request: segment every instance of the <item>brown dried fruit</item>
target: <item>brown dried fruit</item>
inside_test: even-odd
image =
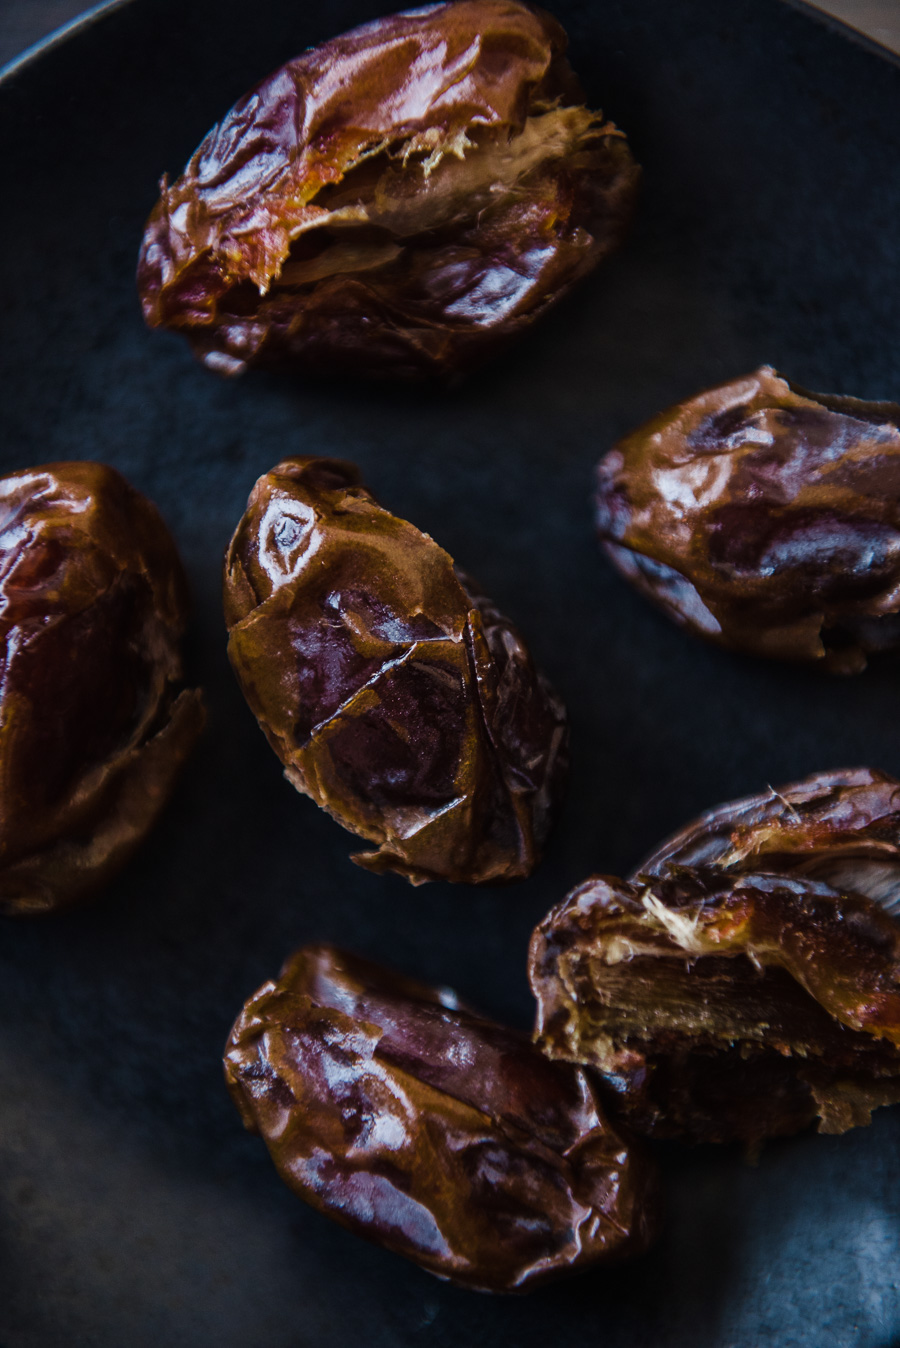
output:
[[[0,698],[0,912],[41,913],[73,903],[97,889],[120,868],[153,825],[202,726],[202,703],[198,691],[182,690],[179,642],[186,620],[186,584],[174,545],[156,509],[113,469],[94,462],[72,462],[24,470],[0,479],[0,624],[4,673]]]
[[[148,222],[137,270],[145,320],[185,332],[198,356],[212,369],[235,374],[251,364],[291,362],[402,376],[452,372],[480,361],[493,347],[527,326],[618,243],[631,214],[638,172],[621,132],[582,105],[582,94],[565,58],[566,34],[550,16],[510,0],[462,0],[377,20],[296,57],[246,95],[206,137],[175,184],[162,180],[160,199]]]
[[[755,654],[793,660],[820,660],[837,673],[864,669],[867,654],[900,645],[900,405],[809,393],[788,382],[767,366],[751,375],[711,389],[663,413],[621,441],[598,465],[596,523],[607,553],[620,571],[682,626],[721,645]]]
[[[587,1077],[580,1070],[548,1061],[527,1039],[462,1007],[453,993],[424,986],[326,946],[311,946],[296,952],[276,982],[268,982],[250,999],[232,1031],[225,1057],[226,1080],[247,1127],[262,1134],[283,1180],[305,1201],[350,1229],[406,1256],[439,1276],[482,1291],[517,1292],[565,1272],[646,1249],[658,1227],[655,1169],[610,1125]]]
[[[629,882],[597,876],[574,891],[537,927],[532,943],[529,972],[538,1004],[538,1042],[552,1056],[597,1067],[616,1093],[622,1117],[640,1132],[705,1141],[758,1140],[799,1130],[818,1118],[821,1131],[838,1132],[869,1121],[871,1108],[900,1100],[900,932],[895,899],[900,871],[900,782],[862,769],[828,774],[712,810],[657,851]]]
[[[352,859],[373,872],[395,871],[415,883],[438,878],[478,884],[523,878],[534,869],[561,795],[568,757],[564,707],[536,669],[516,629],[454,568],[453,561],[430,537],[377,505],[352,465],[335,460],[294,458],[284,461],[258,480],[226,556],[225,602],[230,658],[246,698],[294,786],[327,809],[344,827],[377,845]]]

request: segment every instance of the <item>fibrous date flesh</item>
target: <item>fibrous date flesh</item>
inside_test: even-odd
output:
[[[835,672],[854,672],[865,667],[867,654],[900,645],[900,405],[807,393],[764,366],[751,375],[709,390],[671,409],[627,437],[599,463],[595,518],[605,549],[619,570],[681,625],[717,643],[754,654],[794,660],[821,660]]]
[[[401,375],[447,374],[480,361],[488,350],[528,325],[618,243],[630,216],[638,172],[621,132],[586,107],[565,55],[566,36],[552,17],[511,0],[460,0],[377,20],[291,60],[243,98],[206,137],[175,184],[163,180],[160,199],[148,222],[139,260],[138,281],[146,321],[185,332],[198,356],[211,368],[233,374],[252,364],[291,362]]]
[[[67,905],[95,890],[122,865],[155,822],[204,719],[199,692],[182,689],[179,644],[186,618],[186,584],[174,545],[156,509],[115,471],[98,463],[73,461],[24,470],[0,479],[0,634],[4,667],[0,710],[0,912],[38,913]]]
[[[303,948],[288,962],[277,981],[266,983],[248,1002],[232,1031],[225,1057],[226,1079],[246,1126],[263,1135],[281,1177],[302,1199],[352,1230],[410,1258],[437,1275],[480,1290],[517,1292],[566,1271],[645,1249],[657,1229],[654,1169],[607,1120],[593,1087],[582,1070],[547,1060],[527,1039],[462,1007],[453,993],[432,989],[324,945]]]
[[[597,1067],[615,1092],[623,1118],[641,1132],[706,1141],[741,1140],[752,1145],[765,1137],[797,1131],[818,1118],[820,1131],[837,1132],[868,1121],[872,1107],[900,1100],[900,924],[896,914],[900,877],[900,783],[882,773],[860,770],[828,773],[713,810],[665,844],[628,881],[596,876],[575,890],[536,928],[529,964],[538,1010],[538,1042],[552,1056]]]
[[[342,824],[377,847],[352,859],[373,871],[395,870],[415,883],[436,878],[471,882],[505,881],[528,875],[536,864],[561,793],[566,765],[565,713],[561,703],[538,672],[516,630],[453,565],[453,561],[429,536],[380,507],[364,487],[354,466],[331,459],[287,459],[257,482],[225,558],[225,602],[231,660],[246,698],[295,787],[326,809]]]

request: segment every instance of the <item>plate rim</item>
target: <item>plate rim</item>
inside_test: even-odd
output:
[[[62,46],[72,38],[94,26],[108,15],[136,4],[138,0],[99,0],[101,1],[29,46],[17,56],[0,67],[0,90],[10,84],[14,79],[37,63],[42,57]],[[780,0],[785,4],[894,66],[900,68],[900,54],[852,25],[820,8],[813,0]],[[400,0],[401,7],[406,8],[407,4]]]
[[[806,15],[855,44],[895,66],[900,68],[900,53],[847,21],[827,11],[813,0],[782,0],[790,7]]]
[[[0,67],[0,86],[7,84],[24,70],[48,53],[63,45],[71,38],[92,27],[108,14],[134,4],[136,0],[102,0],[77,16],[25,48],[22,52]]]

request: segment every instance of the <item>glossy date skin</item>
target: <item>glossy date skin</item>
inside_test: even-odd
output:
[[[201,361],[221,373],[235,374],[254,364],[292,364],[398,376],[447,375],[474,364],[538,317],[619,242],[631,215],[638,173],[623,135],[586,107],[565,55],[566,35],[551,16],[509,0],[463,0],[377,20],[294,58],[245,96],[206,137],[175,184],[163,177],[159,202],[148,220],[138,265],[138,284],[146,322],[184,332]]]
[[[429,988],[328,946],[309,946],[294,954],[276,982],[269,981],[249,1000],[231,1033],[225,1056],[226,1081],[247,1128],[263,1136],[282,1179],[305,1201],[351,1230],[413,1260],[438,1276],[471,1288],[496,1292],[520,1292],[560,1274],[644,1250],[657,1232],[658,1212],[655,1170],[608,1121],[585,1072],[544,1058],[525,1038],[464,1008],[450,991]]]
[[[756,870],[820,880],[837,889],[868,897],[894,918],[900,919],[900,782],[890,775],[867,767],[816,773],[791,784],[723,804],[707,812],[665,842],[635,870],[630,879],[659,878],[684,867],[719,870],[734,875]]]
[[[0,700],[0,913],[15,914],[45,913],[71,904],[93,893],[122,866],[153,825],[204,722],[200,693],[182,689],[179,642],[186,620],[186,584],[174,545],[156,509],[113,469],[94,462],[70,462],[24,470],[0,479],[0,632],[4,670]]]
[[[864,669],[868,654],[900,645],[900,409],[898,405],[808,393],[764,366],[753,374],[712,389],[674,407],[627,437],[599,463],[595,520],[606,551],[619,570],[679,624],[716,643],[753,654],[797,661],[820,661],[833,672],[850,673]]]
[[[620,1114],[635,1130],[655,1136],[755,1145],[766,1137],[795,1132],[817,1120],[821,1132],[838,1132],[868,1122],[872,1108],[900,1100],[900,931],[896,902],[900,880],[900,784],[885,774],[860,769],[819,774],[781,789],[719,806],[665,844],[626,881],[596,876],[574,891],[535,929],[529,971],[538,1006],[538,1042],[551,1056],[599,1068],[617,1096]]]
[[[417,884],[432,878],[481,884],[522,878],[534,870],[561,796],[567,763],[565,708],[535,667],[516,629],[455,569],[451,558],[427,535],[380,507],[361,483],[355,466],[335,460],[294,457],[258,480],[225,558],[225,606],[231,661],[245,696],[293,785],[329,812],[341,825],[377,846],[352,860],[375,872],[394,871]]]

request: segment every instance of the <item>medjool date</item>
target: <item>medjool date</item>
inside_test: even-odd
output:
[[[294,58],[240,100],[207,136],[173,186],[163,177],[160,199],[147,224],[138,266],[138,283],[147,324],[181,330],[208,367],[231,374],[253,364],[290,362],[350,368],[353,373],[446,374],[479,362],[495,345],[527,326],[618,243],[630,216],[638,173],[622,133],[587,107],[565,56],[566,34],[550,16],[510,0],[459,0],[376,20]]]
[[[724,804],[709,811],[661,845],[630,877],[634,881],[665,876],[682,867],[714,869],[734,875],[752,871],[818,879],[835,888],[869,897],[893,917],[900,917],[900,780],[868,767],[817,773],[794,783]]]
[[[900,876],[900,784],[884,774],[861,770],[828,773],[711,811],[659,849],[628,881],[596,876],[572,892],[537,928],[531,945],[530,976],[538,1004],[538,1042],[551,1056],[596,1067],[614,1092],[621,1116],[640,1133],[704,1141],[740,1140],[751,1145],[766,1137],[795,1132],[818,1119],[820,1131],[837,1132],[868,1122],[872,1108],[900,1100],[900,934],[896,898]]]
[[[245,695],[293,785],[378,849],[352,858],[370,871],[397,871],[415,883],[438,878],[476,883],[514,879],[528,875],[536,864],[561,792],[567,759],[564,707],[534,666],[518,633],[430,537],[377,505],[351,464],[329,459],[292,458],[258,480],[225,558],[225,603],[230,658]]]
[[[268,982],[249,1000],[231,1033],[225,1056],[226,1080],[247,1127],[262,1134],[283,1180],[305,1201],[350,1229],[406,1256],[439,1276],[474,1288],[499,1292],[520,1291],[566,1271],[645,1249],[656,1232],[655,1170],[608,1121],[588,1077],[578,1069],[549,1061],[520,1035],[468,1011],[448,990],[431,989],[324,945],[298,951],[275,982]]]
[[[865,667],[867,654],[900,645],[900,405],[809,393],[764,366],[751,375],[711,389],[671,409],[627,437],[600,462],[597,483],[597,527],[607,553],[619,570],[681,625],[717,643],[754,654],[803,661],[821,660],[834,672],[855,672]]]
[[[200,693],[181,689],[179,643],[186,617],[186,584],[174,545],[156,509],[114,470],[97,463],[73,461],[29,469],[0,478],[0,640],[3,652],[3,679],[0,700],[0,912],[35,913],[63,907],[95,890],[122,865],[156,820],[203,723]]]

